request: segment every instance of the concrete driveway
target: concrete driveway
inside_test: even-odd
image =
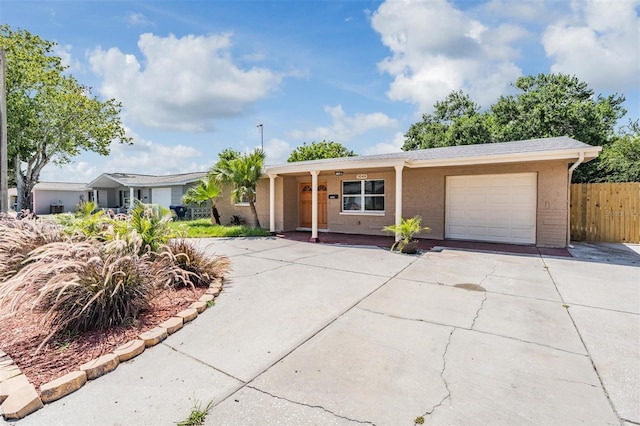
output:
[[[213,403],[206,425],[339,424],[413,425],[418,416],[427,424],[640,424],[640,267],[579,260],[448,250],[415,256],[396,255],[381,249],[304,243],[273,238],[248,239],[198,240],[198,244],[212,254],[225,254],[232,260],[233,270],[215,306],[163,342],[109,374],[20,421],[20,425],[67,424],[170,425],[185,419],[196,401]]]

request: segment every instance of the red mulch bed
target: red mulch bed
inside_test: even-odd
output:
[[[38,353],[34,352],[50,332],[41,321],[43,314],[36,311],[22,312],[12,318],[0,320],[0,349],[6,352],[37,389],[42,385],[73,371],[78,370],[81,364],[108,353],[125,343],[134,339],[141,333],[149,330],[183,310],[200,298],[207,288],[182,288],[177,290],[167,289],[153,300],[151,308],[142,312],[131,327],[119,327],[103,331],[87,332],[74,336],[54,336]]]

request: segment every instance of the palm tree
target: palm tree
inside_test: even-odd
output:
[[[210,171],[210,175],[220,182],[231,184],[234,188],[232,192],[233,201],[237,203],[245,201],[249,203],[254,217],[255,226],[259,228],[261,227],[255,205],[257,183],[263,174],[263,165],[266,155],[264,151],[260,149],[256,149],[253,153],[240,154],[236,156],[226,156],[222,158],[214,165]]]
[[[219,197],[222,193],[220,185],[211,177],[207,176],[206,178],[201,179],[197,185],[189,188],[182,198],[182,202],[185,204],[191,204],[202,205],[209,201],[210,201],[210,211],[211,223],[220,225],[220,218],[215,203],[215,199]]]

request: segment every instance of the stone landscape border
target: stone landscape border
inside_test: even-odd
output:
[[[7,354],[0,350],[0,406],[4,420],[15,420],[20,419],[44,407],[45,403],[53,402],[80,389],[89,380],[93,380],[116,369],[119,364],[135,357],[140,354],[147,348],[157,345],[170,335],[182,328],[184,324],[193,320],[208,307],[211,302],[219,295],[223,288],[222,280],[216,279],[199,299],[184,310],[150,330],[140,334],[137,338],[119,347],[112,352],[80,365],[78,371],[74,371],[41,386],[38,392]]]

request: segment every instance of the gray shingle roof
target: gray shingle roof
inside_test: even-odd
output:
[[[34,186],[33,190],[40,191],[38,190],[61,191],[88,191],[87,183],[56,182],[39,182]]]
[[[123,173],[105,173],[105,175],[116,181],[128,186],[147,186],[170,185],[179,185],[199,180],[205,176],[207,172],[193,172],[191,173],[161,176]]]
[[[576,150],[594,147],[592,146],[568,137],[559,137],[497,143],[454,146],[383,154],[307,161],[275,165],[266,167],[280,167],[321,164],[328,163],[342,163],[377,160],[395,160],[393,159],[413,161],[438,160],[460,158],[476,157],[541,152],[549,152],[567,150]]]

